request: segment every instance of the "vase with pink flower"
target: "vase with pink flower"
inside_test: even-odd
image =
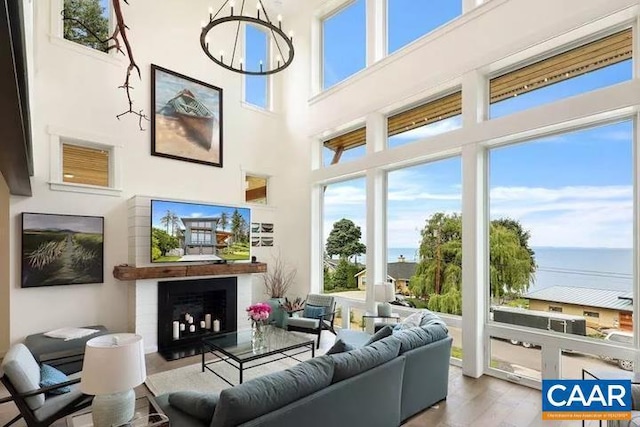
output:
[[[265,332],[267,325],[267,320],[272,310],[270,305],[266,303],[257,303],[248,307],[246,310],[252,326],[252,344],[254,351],[265,346]]]

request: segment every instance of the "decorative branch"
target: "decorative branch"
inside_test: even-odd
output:
[[[133,100],[130,92],[135,88],[131,84],[131,75],[135,70],[141,80],[141,72],[139,67],[135,61],[132,48],[127,33],[128,27],[125,22],[122,10],[121,0],[112,0],[113,9],[116,17],[116,25],[113,33],[108,39],[103,40],[90,28],[84,23],[74,17],[68,16],[63,9],[63,19],[70,21],[80,26],[99,42],[104,45],[107,52],[114,49],[126,56],[129,60],[124,83],[119,88],[125,90],[129,108],[115,117],[119,120],[123,116],[127,114],[132,114],[138,117],[140,130],[144,132],[143,124],[143,120],[149,121],[148,116],[141,110],[137,111],[133,109]],[[128,5],[128,0],[122,0]],[[122,48],[123,43],[126,53]]]

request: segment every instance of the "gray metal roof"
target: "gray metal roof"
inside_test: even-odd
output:
[[[545,301],[572,304],[584,306],[606,308],[625,311],[633,311],[632,302],[629,298],[629,292],[622,291],[564,286],[553,286],[525,294],[523,298]]]

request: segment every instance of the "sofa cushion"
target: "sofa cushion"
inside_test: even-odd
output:
[[[329,355],[334,354],[342,353],[353,350],[354,348],[353,346],[347,343],[341,339],[337,339],[334,344],[325,354]]]
[[[292,317],[287,319],[287,325],[292,326],[310,329],[317,329],[319,326],[319,319],[311,319],[299,317]]]
[[[273,411],[322,389],[330,385],[334,371],[334,366],[331,356],[322,356],[306,361],[286,370],[259,377],[241,384],[222,391],[210,427],[217,427],[236,426],[265,414]]]
[[[369,333],[363,331],[348,329],[344,329],[342,328],[337,330],[337,334],[336,339],[340,339],[355,348],[359,348],[363,346],[368,342],[371,337]]]
[[[217,394],[197,392],[193,391],[172,392],[168,397],[168,401],[170,405],[207,423],[211,422],[219,397]]]
[[[55,368],[46,364],[42,364],[40,368],[40,387],[47,387],[52,386],[66,382],[70,379],[62,372]],[[72,390],[70,386],[66,386],[51,390],[49,393],[53,395],[68,393]]]
[[[332,383],[338,382],[349,378],[380,365],[398,356],[400,347],[400,341],[393,337],[387,337],[371,344],[346,353],[335,354],[328,356],[333,359],[335,366]]]
[[[365,345],[369,345],[379,340],[387,337],[391,335],[392,335],[393,330],[393,326],[389,325],[386,325],[375,333],[365,344]]]
[[[40,367],[32,355],[24,344],[18,343],[11,347],[6,354],[2,362],[2,369],[8,378],[19,393],[24,393],[38,389],[40,381]],[[29,407],[34,410],[42,406],[45,400],[44,393],[24,399]]]
[[[421,327],[419,326],[394,332],[393,336],[399,340],[401,344],[400,349],[400,354],[402,354],[416,348],[445,338],[448,334],[447,327],[439,324],[432,324],[432,325]]]

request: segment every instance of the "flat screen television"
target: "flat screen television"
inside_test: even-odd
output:
[[[153,263],[184,262],[243,262],[250,261],[250,209],[230,206],[157,200],[151,200],[151,233],[150,258]]]

